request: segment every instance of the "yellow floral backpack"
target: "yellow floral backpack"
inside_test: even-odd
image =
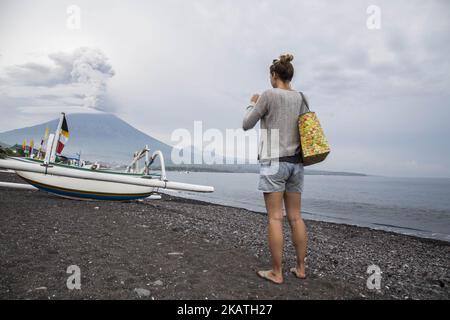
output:
[[[308,109],[308,111],[300,115],[298,121],[298,125],[300,136],[301,156],[303,161],[303,165],[307,166],[321,162],[327,157],[330,152],[330,147],[323,131],[316,113],[310,111],[309,106],[302,92],[300,92],[302,99]]]

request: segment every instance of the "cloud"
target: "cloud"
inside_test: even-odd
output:
[[[106,90],[107,83],[108,79],[114,76],[114,72],[105,55],[100,51],[87,48],[80,48],[75,51],[69,59],[64,56],[51,55],[55,61],[65,61],[72,64],[71,76],[71,80],[77,83],[84,84],[86,88],[84,100],[85,102],[85,107],[97,109],[102,109],[101,100]]]
[[[107,82],[115,73],[105,54],[97,49],[83,47],[70,52],[61,52],[48,54],[49,63],[27,62],[23,64],[6,67],[5,74],[0,83],[0,95],[4,97],[24,99],[31,105],[48,107],[54,105],[60,107],[61,105],[74,106],[90,109],[105,110],[106,106],[102,103],[107,89]]]

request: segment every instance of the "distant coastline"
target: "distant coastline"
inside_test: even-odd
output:
[[[249,165],[238,165],[232,164],[230,165],[185,165],[175,166],[171,165],[166,167],[166,171],[181,171],[204,172],[210,172],[233,173],[259,173],[259,165],[255,164]],[[305,175],[323,175],[346,176],[370,176],[367,174],[358,173],[350,172],[341,172],[318,170],[310,170],[305,167]],[[161,168],[156,167],[157,170]]]

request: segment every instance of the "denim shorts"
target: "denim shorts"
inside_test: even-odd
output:
[[[272,161],[266,161],[260,163],[260,174],[258,186],[258,190],[265,192],[280,192],[284,191],[289,192],[303,192],[304,182],[304,170],[303,163],[296,163]]]

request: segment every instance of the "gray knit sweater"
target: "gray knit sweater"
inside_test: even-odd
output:
[[[248,130],[254,127],[259,120],[261,129],[259,146],[258,151],[258,157],[259,161],[294,155],[300,152],[300,145],[298,127],[298,118],[300,114],[308,111],[306,105],[302,102],[302,98],[299,92],[292,90],[288,90],[275,88],[264,91],[259,98],[256,104],[249,105],[246,110],[242,125],[244,130]]]

